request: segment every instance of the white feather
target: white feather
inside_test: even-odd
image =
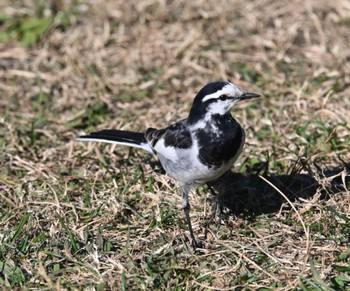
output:
[[[170,146],[166,146],[163,139],[159,139],[161,140],[158,140],[154,148],[154,149],[157,153],[158,157],[160,155],[164,157],[165,159],[170,160],[174,162],[177,161],[178,157],[177,150],[180,150],[178,149],[176,150],[175,148]]]

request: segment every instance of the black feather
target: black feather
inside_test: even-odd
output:
[[[124,142],[128,143],[137,144],[139,145],[147,142],[145,138],[145,134],[141,132],[125,131],[120,130],[116,130],[110,129],[112,130],[104,130],[96,132],[94,132],[88,135],[82,136],[79,137],[82,139],[88,139],[92,138],[93,139],[106,140],[118,142]]]
[[[240,125],[237,122],[237,121],[230,116],[223,117],[217,117],[212,119],[212,123],[221,130],[216,133],[211,131],[211,127],[210,124],[205,128],[197,130],[195,134],[198,139],[198,144],[200,144],[199,152],[198,157],[202,163],[210,167],[219,167],[226,162],[233,158],[238,153],[239,149],[244,141],[244,132]]]
[[[186,149],[191,147],[192,143],[192,138],[190,132],[185,124],[185,120],[176,123],[164,129],[157,130],[153,128],[149,128],[146,132],[146,139],[151,143],[152,147],[155,147],[157,142],[161,139],[165,140],[164,141],[164,145],[169,147],[173,147],[181,149]]]

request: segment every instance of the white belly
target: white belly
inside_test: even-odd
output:
[[[216,179],[219,177],[225,172],[230,169],[232,165],[235,161],[240,153],[241,149],[236,156],[226,163],[222,165],[218,166],[207,166],[201,163],[197,156],[198,152],[197,146],[196,144],[193,148],[189,149],[183,149],[177,151],[176,159],[169,160],[159,154],[158,155],[160,161],[167,174],[177,180],[180,184],[193,185],[200,185],[212,180]]]

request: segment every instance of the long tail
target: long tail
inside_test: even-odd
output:
[[[100,142],[111,143],[129,146],[143,149],[151,153],[153,153],[145,138],[145,134],[141,132],[137,132],[117,130],[101,130],[103,131],[94,132],[88,135],[81,136],[75,140],[80,141],[91,141]]]

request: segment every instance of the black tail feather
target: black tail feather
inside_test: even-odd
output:
[[[118,130],[101,130],[103,131],[94,132],[84,136],[80,136],[79,139],[90,139],[105,140],[110,141],[127,143],[140,145],[147,142],[145,138],[145,134],[141,132],[126,131]]]

